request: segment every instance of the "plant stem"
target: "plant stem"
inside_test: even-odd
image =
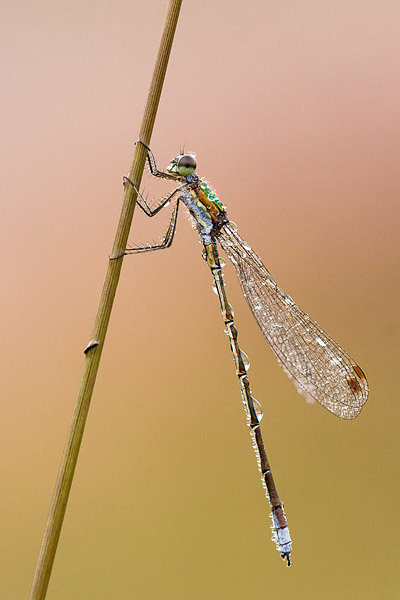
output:
[[[37,564],[29,600],[43,600],[46,596],[49,581],[68,500],[98,369],[123,260],[121,257],[116,260],[109,260],[107,271],[93,330],[92,339],[87,348],[83,374],[63,455],[57,478],[47,523]],[[183,0],[170,0],[140,131],[139,139],[149,145],[163,85],[170,53],[181,6]],[[137,196],[135,189],[130,185],[125,187],[123,205],[112,251],[112,256],[121,256],[126,248]],[[141,180],[146,157],[146,150],[142,144],[137,144],[128,178],[139,187]]]

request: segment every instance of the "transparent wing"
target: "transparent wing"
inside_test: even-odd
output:
[[[245,297],[263,333],[284,370],[293,381],[298,391],[310,401],[317,401],[335,415],[345,419],[352,419],[359,414],[368,396],[368,384],[364,373],[348,354],[296,305],[292,299],[280,289],[258,256],[244,240],[239,236],[233,223],[228,223],[221,230],[218,240],[235,267]]]

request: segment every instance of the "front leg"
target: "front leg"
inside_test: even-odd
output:
[[[165,172],[161,171],[157,168],[157,163],[156,163],[154,155],[151,150],[150,147],[140,140],[136,142],[142,144],[147,150],[147,161],[149,166],[150,172],[153,176],[165,179],[176,180],[175,176]]]

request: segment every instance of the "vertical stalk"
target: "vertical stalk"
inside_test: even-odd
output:
[[[86,355],[83,374],[63,455],[56,482],[48,519],[43,538],[30,595],[29,600],[44,600],[46,594],[71,487],[100,360],[123,260],[124,259],[109,260],[104,284],[93,329],[92,339],[85,351]],[[170,0],[146,105],[138,138],[149,145],[163,85],[170,53],[180,11],[182,0]],[[137,195],[134,186],[125,186],[124,200],[112,251],[112,256],[120,256],[125,250],[132,221]],[[137,143],[129,175],[129,177],[139,188],[146,156],[146,150],[142,144]]]

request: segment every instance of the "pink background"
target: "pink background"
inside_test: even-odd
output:
[[[281,598],[363,600],[398,597],[399,305],[399,235],[400,9],[398,1],[185,1],[151,144],[162,166],[183,146],[198,153],[198,172],[214,185],[240,231],[260,255],[281,286],[349,352],[366,372],[371,388],[370,399],[357,421],[343,422],[318,406],[307,406],[278,367],[246,305],[230,264],[226,267],[227,290],[236,315],[241,345],[250,357],[252,390],[264,408],[263,431],[280,494],[284,500],[294,544],[292,569],[285,569],[270,539],[269,518],[248,433],[228,342],[198,241],[182,211],[175,243],[169,251],[126,258],[47,598],[58,600],[129,598],[164,599]],[[167,5],[166,1],[140,2],[20,2],[1,2],[2,95],[1,128],[2,381],[0,429],[1,596],[10,600],[28,597],[54,484],[79,381],[121,205],[123,175],[129,170]],[[167,214],[148,222],[137,211],[131,241],[156,240],[165,229]],[[171,187],[147,179],[143,185],[156,197]]]

